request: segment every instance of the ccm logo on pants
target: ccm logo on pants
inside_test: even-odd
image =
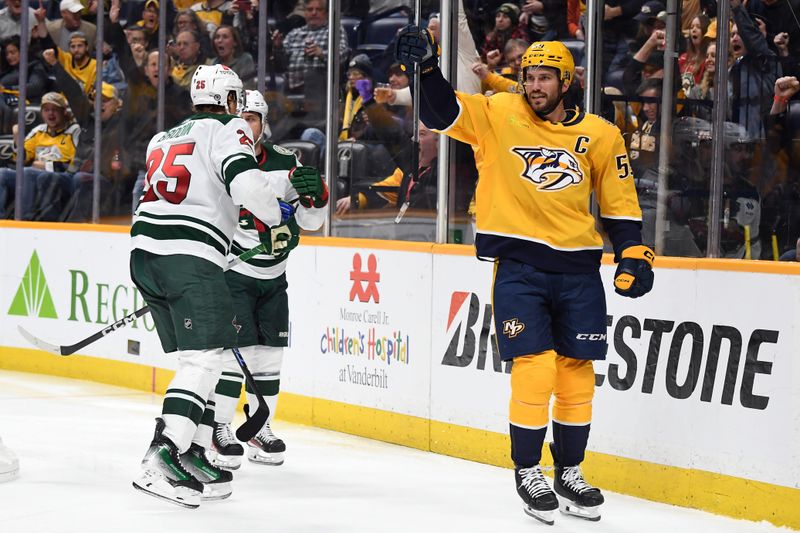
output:
[[[588,334],[584,333],[580,333],[576,335],[576,340],[589,341],[603,341],[607,340],[607,334],[601,334],[596,333]]]

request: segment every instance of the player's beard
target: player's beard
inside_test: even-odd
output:
[[[526,94],[526,99],[534,112],[543,119],[556,109],[563,98],[563,93],[561,85],[559,84],[556,95],[550,96],[546,95],[546,93],[539,93],[545,96],[545,100],[544,103],[535,103],[533,98],[534,94]]]

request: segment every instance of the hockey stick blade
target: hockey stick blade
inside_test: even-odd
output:
[[[89,345],[116,330],[125,326],[149,312],[149,308],[145,306],[113,323],[92,335],[74,344],[58,346],[48,343],[36,337],[25,330],[22,326],[18,326],[19,333],[30,343],[43,351],[47,351],[56,355],[68,356]]]
[[[259,406],[251,417],[249,414],[249,409],[248,405],[245,405],[245,412],[247,419],[236,431],[236,436],[239,441],[243,442],[247,442],[255,437],[255,436],[267,422],[270,412],[265,403],[262,407],[259,401]]]
[[[41,350],[46,351],[52,353],[56,355],[63,355],[61,351],[61,347],[48,343],[42,340],[37,338],[30,333],[21,326],[18,325],[17,328],[18,331],[23,338],[31,344]]]

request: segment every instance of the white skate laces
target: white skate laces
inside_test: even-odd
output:
[[[589,490],[595,489],[587,483],[583,477],[580,466],[571,466],[569,467],[564,467],[561,477],[562,484],[577,493],[581,494]]]
[[[551,490],[542,472],[540,465],[528,468],[523,468],[518,471],[521,478],[521,487],[525,488],[532,498],[536,498],[544,494],[550,493]]]
[[[222,445],[225,446],[238,443],[233,434],[230,424],[225,423],[217,425],[215,431],[217,442]]]
[[[279,439],[272,431],[269,422],[267,422],[257,435],[257,439],[264,443],[268,443],[274,441]]]

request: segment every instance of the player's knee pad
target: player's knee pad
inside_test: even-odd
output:
[[[260,345],[252,346],[253,352],[252,361],[252,369],[254,374],[259,373],[275,376],[280,374],[282,364],[284,348],[280,347],[275,347]]]
[[[512,366],[511,377],[511,396],[509,412],[509,417],[511,424],[521,427],[532,428],[546,427],[549,419],[548,415],[550,398],[552,394],[556,379],[555,351],[549,350],[542,353],[515,358]]]
[[[581,425],[590,423],[592,416],[592,402],[594,394],[595,378],[592,360],[580,360],[561,356],[557,356],[556,361],[557,376],[554,391],[556,397],[553,412],[553,420],[569,425]]]

